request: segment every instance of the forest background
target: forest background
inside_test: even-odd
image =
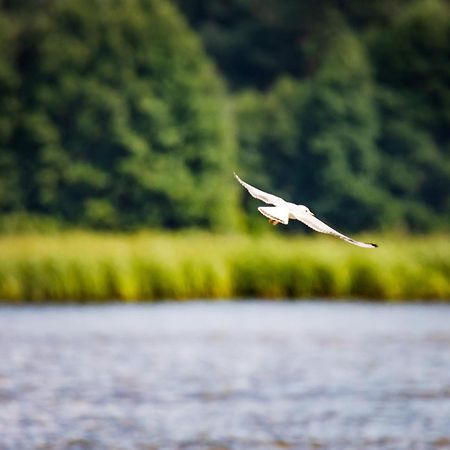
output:
[[[282,2],[271,0],[112,0],[20,1],[0,0],[0,229],[79,227],[111,230],[203,228],[213,230],[246,230],[261,227],[254,203],[245,198],[232,176],[234,170],[252,184],[296,202],[309,205],[316,214],[344,230],[401,230],[418,231],[447,230],[450,222],[450,5],[442,0],[389,0],[362,2],[351,0],[286,0]]]

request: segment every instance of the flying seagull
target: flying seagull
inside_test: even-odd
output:
[[[315,231],[335,236],[352,244],[366,248],[374,248],[378,245],[371,243],[366,243],[357,241],[335,230],[323,222],[316,218],[309,208],[303,205],[297,205],[291,202],[287,202],[281,198],[269,193],[263,191],[254,187],[240,179],[235,172],[234,175],[241,185],[249,192],[251,196],[273,206],[267,207],[258,207],[258,211],[263,215],[268,218],[270,223],[276,226],[279,222],[287,226],[289,219],[295,219],[304,223]]]

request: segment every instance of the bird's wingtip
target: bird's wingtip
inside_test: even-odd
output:
[[[378,245],[374,243],[370,243],[370,245],[374,248],[378,248]]]

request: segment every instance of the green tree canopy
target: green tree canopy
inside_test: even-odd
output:
[[[418,231],[448,226],[450,222],[450,78],[450,7],[447,0],[382,0],[375,2],[320,0],[227,0],[47,0],[43,2],[0,0],[0,214],[19,212],[42,215],[85,226],[119,228],[144,226],[169,227],[200,226],[216,229],[235,221],[238,209],[231,172],[237,168],[244,178],[264,188],[309,205],[327,220],[349,229],[404,227]],[[233,90],[231,99],[198,39],[174,7],[173,2],[187,17]],[[240,146],[236,153],[236,135]]]
[[[13,210],[19,208],[21,204],[21,188],[15,153],[11,145],[11,138],[13,134],[16,123],[16,119],[21,106],[17,98],[17,94],[20,82],[20,78],[15,66],[15,57],[17,49],[15,45],[18,28],[14,22],[9,21],[7,17],[0,16],[0,96],[1,100],[0,129],[0,210]]]
[[[235,190],[230,175],[235,157],[231,118],[223,84],[203,51],[199,41],[169,3],[156,0],[64,0],[41,3],[2,4],[0,22],[20,24],[17,32],[1,26],[0,43],[1,60],[0,79],[2,91],[14,91],[14,101],[2,102],[0,113],[0,170],[15,166],[14,172],[20,179],[20,192],[13,201],[7,197],[16,178],[11,177],[0,185],[0,207],[7,212],[18,202],[27,211],[57,216],[72,223],[103,227],[158,226],[176,227],[197,225],[219,227],[233,222],[236,212]]]
[[[281,76],[289,75],[300,78],[311,76],[320,63],[322,54],[341,26],[343,16],[352,29],[361,30],[381,24],[385,26],[398,16],[404,8],[412,0],[381,0],[364,2],[357,0],[226,0],[173,0],[184,13],[201,36],[208,51],[224,73],[231,86],[237,89],[252,87],[267,89]]]
[[[308,101],[305,106],[303,124],[303,137],[299,149],[298,180],[297,193],[309,198],[319,212],[348,228],[358,229],[379,226],[383,215],[380,209],[383,204],[383,193],[375,183],[380,165],[380,161],[376,149],[376,140],[378,129],[378,121],[374,99],[374,88],[370,62],[363,46],[355,34],[350,31],[344,31],[337,35],[324,56],[323,63],[312,82]],[[343,211],[352,211],[351,215]]]
[[[294,200],[308,202],[313,208],[331,221],[356,229],[371,227],[403,227],[421,231],[448,226],[450,219],[450,134],[450,65],[447,58],[450,53],[450,8],[447,3],[437,0],[424,0],[412,3],[388,17],[381,14],[363,34],[348,25],[356,23],[350,2],[343,2],[348,8],[347,17],[329,9],[328,19],[334,26],[328,30],[328,38],[317,43],[324,46],[313,72],[302,77],[276,83],[266,92],[250,90],[238,93],[240,163],[256,182],[285,194]]]
[[[373,81],[369,62],[364,48],[352,32],[347,30],[336,36],[327,53],[323,55],[323,63],[313,79],[305,81],[285,80],[277,84],[269,94],[262,94],[246,92],[239,95],[241,158],[241,165],[257,168],[272,179],[266,185],[296,201],[311,205],[316,212],[349,229],[356,229],[379,226],[381,221],[386,220],[389,213],[384,206],[386,194],[377,184],[380,162],[376,149],[376,142],[379,125],[376,110]]]
[[[427,0],[413,4],[403,12],[388,30],[378,29],[371,34],[369,41],[378,83],[377,95],[382,127],[378,144],[383,170],[382,182],[396,199],[405,223],[416,229],[429,229],[439,224],[443,226],[450,222],[450,67],[448,57],[450,53],[450,9],[449,4],[438,0]]]

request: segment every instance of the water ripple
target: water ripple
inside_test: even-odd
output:
[[[386,305],[314,302],[264,303],[257,302],[212,304],[199,302],[182,304],[40,307],[0,307],[0,450],[59,449],[173,450],[346,449],[450,449],[450,307],[434,305]]]

